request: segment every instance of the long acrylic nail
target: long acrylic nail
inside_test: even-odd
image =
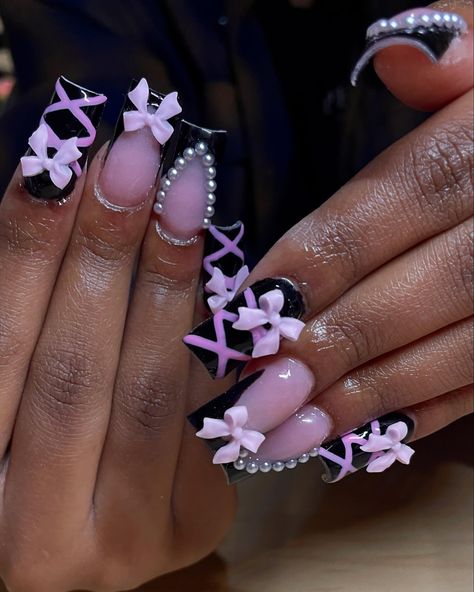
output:
[[[205,366],[212,377],[222,378],[238,366],[252,358],[275,354],[279,350],[281,338],[296,341],[305,325],[300,319],[304,313],[304,304],[301,294],[293,283],[286,278],[260,280],[245,290],[224,308],[196,327],[183,341]]]
[[[223,151],[226,135],[224,130],[211,130],[199,127],[182,120],[173,153],[165,161],[154,210],[158,217],[157,228],[167,238],[182,243],[192,240],[203,229],[209,229],[214,212],[217,168],[217,162]]]
[[[421,51],[433,62],[439,61],[445,53],[454,39],[467,32],[468,28],[466,21],[459,14],[438,11],[427,8],[419,8],[406,11],[389,19],[381,19],[370,26],[367,31],[365,50],[355,66],[351,75],[351,82],[355,87],[361,72],[376,53],[385,48],[397,45],[405,45],[414,47]]]
[[[408,464],[414,451],[406,443],[412,435],[414,430],[414,421],[409,417],[401,413],[391,413],[370,422],[320,447],[319,456],[325,470],[323,480],[328,483],[338,482],[347,475],[364,468],[369,472],[381,472],[397,461]]]
[[[142,78],[139,83],[133,82],[117,122],[117,126],[98,183],[98,195],[105,203],[120,208],[134,208],[145,202],[156,184],[162,158],[175,127],[179,122],[177,116],[181,111],[177,98],[177,92],[165,96],[149,88],[147,81]]]
[[[249,274],[248,268],[245,264],[245,255],[242,247],[244,232],[244,224],[238,220],[235,224],[227,227],[211,225],[206,234],[203,263],[203,282],[204,286],[203,295],[206,305],[214,314],[226,306],[232,301]]]
[[[68,196],[72,191],[78,178],[82,175],[87,159],[88,150],[95,140],[96,133],[107,98],[102,95],[78,85],[61,76],[56,82],[51,102],[42,115],[38,129],[30,136],[28,152],[21,160],[21,165],[25,187],[32,196],[46,200],[59,200]]]
[[[310,396],[314,383],[312,372],[302,363],[292,358],[280,357],[240,381],[226,392],[217,397],[190,415],[188,419],[197,430],[199,435],[206,422],[217,420],[221,423],[226,421],[225,413],[237,407],[243,407],[246,411],[246,422],[238,427],[247,430],[253,430],[265,436],[300,409],[304,403]],[[214,436],[212,429],[205,438],[211,449],[216,453],[230,443],[234,444],[234,455],[225,457],[224,469],[228,472],[229,479],[235,472],[232,462],[239,460],[239,455],[243,450],[241,446],[235,446],[235,438],[229,437],[225,439]],[[293,450],[290,444],[290,455]],[[306,451],[304,442],[302,448]],[[266,447],[266,440],[262,446]]]

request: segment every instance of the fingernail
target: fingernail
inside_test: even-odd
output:
[[[137,83],[133,82],[117,122],[117,127],[98,181],[99,197],[106,203],[119,208],[134,208],[145,202],[154,188],[158,177],[162,155],[173,133],[175,127],[179,122],[177,115],[182,111],[177,99],[177,92],[165,96],[149,88],[148,82],[143,78]]]
[[[182,243],[191,240],[202,230],[210,227],[214,213],[217,167],[217,162],[222,153],[225,141],[226,132],[222,130],[211,130],[199,127],[182,120],[177,138],[175,152],[166,160],[154,209],[158,219],[157,228],[165,237]]]
[[[68,196],[72,191],[78,178],[82,175],[87,159],[88,150],[95,140],[97,130],[107,98],[102,95],[80,86],[61,76],[56,82],[54,92],[50,103],[43,113],[39,126],[29,139],[29,147],[25,156],[20,159],[25,188],[33,197],[46,200],[59,200]]]
[[[249,274],[248,268],[245,264],[245,258],[242,246],[244,231],[244,224],[238,220],[234,225],[226,227],[211,225],[206,234],[203,263],[203,277],[204,288],[203,295],[208,308],[214,313],[219,311],[232,301]]]
[[[305,324],[300,319],[304,313],[304,304],[301,294],[293,283],[286,278],[260,280],[245,290],[224,308],[196,327],[183,341],[204,365],[212,377],[221,378],[243,363],[253,358],[275,354],[279,349],[281,339],[297,340]]]
[[[328,483],[333,483],[339,481],[347,475],[364,468],[369,472],[381,472],[387,469],[396,461],[408,464],[414,451],[404,443],[409,440],[414,430],[414,421],[406,415],[399,413],[391,413],[370,422],[320,447],[319,456],[325,470],[323,480]]]
[[[233,463],[238,460],[245,449],[245,442],[242,438],[246,431],[253,431],[267,438],[254,452],[266,449],[269,436],[275,428],[293,416],[310,396],[314,383],[313,374],[303,363],[291,358],[282,357],[275,360],[240,381],[228,390],[193,413],[188,418],[192,425],[198,430],[197,435],[206,439],[207,444],[215,452],[214,461],[222,464],[231,481],[236,473]],[[215,436],[215,431],[209,430],[208,421],[215,422],[214,427],[226,429],[227,413],[238,407],[245,409],[246,419],[240,426],[241,431],[229,429],[229,437]],[[271,438],[270,453],[275,445],[279,445],[278,438]],[[290,437],[290,455],[295,448]],[[205,426],[208,430],[203,435],[202,431]],[[308,449],[301,443],[304,452]]]
[[[468,29],[466,21],[459,14],[438,11],[427,8],[419,8],[404,12],[389,19],[381,19],[370,26],[367,31],[365,50],[355,66],[351,75],[351,83],[355,87],[360,74],[374,55],[382,49],[396,45],[406,45],[414,47],[420,50],[433,62],[437,62],[442,58],[454,39],[466,33]]]

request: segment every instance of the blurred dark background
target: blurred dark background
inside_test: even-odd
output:
[[[245,220],[250,251],[256,259],[289,227],[318,206],[376,154],[416,125],[424,116],[400,105],[368,69],[357,89],[349,87],[349,73],[364,45],[365,30],[372,21],[415,6],[416,2],[401,0],[328,2],[303,0],[0,0],[0,15],[2,19],[0,61],[0,97],[2,113],[0,120],[0,192],[4,189],[51,94],[55,79],[61,74],[109,97],[97,146],[110,137],[130,79],[145,76],[153,88],[165,92],[178,89],[186,119],[200,125],[229,130],[229,142],[218,172],[217,223],[231,223],[238,218]]]

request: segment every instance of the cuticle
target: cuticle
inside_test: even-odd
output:
[[[155,223],[155,227],[156,231],[160,238],[169,244],[173,246],[184,247],[188,247],[192,246],[197,243],[201,237],[200,233],[195,235],[189,239],[179,239],[172,237],[168,234],[166,232],[159,223],[158,219]]]

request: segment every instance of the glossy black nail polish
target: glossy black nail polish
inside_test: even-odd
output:
[[[106,101],[105,96],[80,86],[61,76],[56,82],[55,89],[50,104],[43,113],[39,127],[30,139],[37,134],[35,146],[39,146],[39,155],[30,146],[26,154],[26,164],[22,158],[22,165],[25,187],[32,196],[46,200],[60,200],[71,193],[78,178],[82,175],[87,159],[88,150],[93,143]],[[66,141],[77,137],[76,148],[79,152],[76,161],[66,157]],[[31,160],[36,160],[33,170],[31,166]]]

